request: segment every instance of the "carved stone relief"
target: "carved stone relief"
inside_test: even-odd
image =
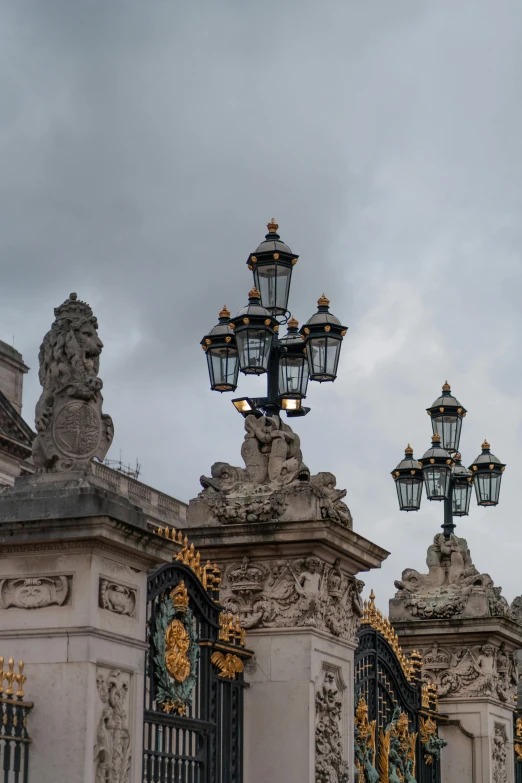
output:
[[[99,584],[99,606],[102,608],[120,615],[125,615],[134,618],[136,617],[137,595],[137,590],[120,584],[104,577],[100,577]]]
[[[365,584],[341,572],[339,559],[332,566],[313,556],[296,559],[252,562],[246,555],[241,563],[227,566],[221,588],[221,601],[225,609],[240,617],[242,624],[245,628],[298,627],[306,626],[320,629],[340,638],[354,641],[362,613],[362,605],[360,594]]]
[[[244,469],[219,462],[212,465],[210,477],[201,476],[200,480],[203,490],[189,510],[189,515],[199,501],[204,501],[212,516],[222,524],[253,522],[267,522],[281,518],[286,513],[292,510],[302,516],[304,509],[309,509],[309,518],[324,518],[332,519],[351,529],[352,519],[349,509],[343,501],[347,491],[336,489],[336,476],[325,471],[312,476],[303,462],[299,436],[277,416],[270,417],[249,415],[245,419],[245,436],[241,452],[245,465]]]
[[[315,724],[315,783],[349,783],[349,769],[345,755],[343,737],[343,706],[342,693],[345,687],[339,667],[323,661],[321,678],[316,689],[315,700],[316,719]]]
[[[102,380],[98,377],[99,359],[103,345],[97,334],[98,323],[89,305],[77,299],[77,294],[71,293],[69,299],[55,309],[55,320],[50,330],[44,337],[39,354],[39,379],[42,386],[42,393],[36,407],[35,421],[37,436],[33,444],[33,460],[39,472],[90,471],[93,456],[103,461],[113,437],[113,426],[111,417],[102,413]]]
[[[72,577],[64,576],[42,576],[40,577],[30,577],[8,578],[0,581],[0,606],[5,609],[12,607],[23,609],[39,609],[55,604],[61,606],[66,603],[70,593]]]
[[[494,732],[492,740],[493,783],[508,783],[507,766],[507,747],[508,739],[506,729],[503,724],[495,723]]]
[[[496,698],[514,707],[518,676],[517,664],[515,654],[507,652],[503,643],[497,647],[491,644],[485,644],[461,648],[453,647],[440,648],[436,643],[432,648],[423,650],[423,679],[436,686],[439,697],[477,697],[484,696]]]
[[[97,687],[100,699],[98,712],[99,716],[96,731],[96,744],[94,750],[95,783],[130,783],[131,750],[130,734],[128,726],[130,674],[122,672],[116,669],[107,669],[99,667],[97,674]]]
[[[426,562],[429,572],[423,575],[414,569],[409,568],[403,571],[401,579],[394,582],[398,591],[390,606],[390,615],[392,620],[401,613],[415,619],[447,618],[461,616],[497,616],[514,617],[506,600],[501,594],[501,587],[495,587],[492,578],[487,574],[481,574],[473,564],[466,539],[451,535],[449,540],[445,540],[443,534],[437,534],[428,548]]]

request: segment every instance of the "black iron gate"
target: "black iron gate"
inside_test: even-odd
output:
[[[421,683],[422,658],[417,652],[407,657],[400,648],[397,637],[390,623],[375,606],[373,591],[369,603],[365,602],[363,618],[358,634],[359,642],[355,657],[355,762],[357,783],[374,783],[391,780],[402,780],[406,783],[440,783],[440,753],[446,742],[438,737],[438,710],[436,688]]]
[[[143,783],[242,783],[244,662],[251,654],[245,647],[245,633],[238,619],[224,613],[218,602],[221,577],[217,566],[200,566],[199,556],[188,542],[168,530],[157,532],[179,543],[180,550],[174,562],[160,568],[148,579],[147,626],[149,647],[147,657],[145,690]]]

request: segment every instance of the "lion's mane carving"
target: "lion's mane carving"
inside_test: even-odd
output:
[[[50,330],[44,337],[39,354],[39,379],[42,386],[42,393],[36,407],[35,424],[38,435],[33,446],[34,462],[41,471],[82,468],[84,462],[107,451],[113,436],[113,426],[110,417],[101,413],[103,383],[98,376],[100,355],[104,346],[97,333],[97,320],[88,304],[79,300],[73,292],[62,305],[54,310],[55,320]],[[62,439],[62,449],[52,429],[57,416],[71,399],[82,401],[89,410],[80,405],[68,406],[68,411],[62,416],[58,440]],[[100,419],[100,438],[96,432],[96,419]],[[64,443],[68,458],[63,460],[59,452],[64,450]],[[80,459],[81,465],[76,458],[76,450]]]

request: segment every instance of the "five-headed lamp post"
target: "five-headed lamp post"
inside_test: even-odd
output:
[[[342,341],[348,329],[329,310],[329,301],[323,294],[318,301],[318,310],[299,331],[298,322],[289,314],[288,303],[292,271],[299,257],[280,239],[277,225],[273,219],[267,226],[268,230],[264,240],[247,259],[248,268],[253,272],[254,286],[249,293],[248,302],[233,318],[225,305],[219,315],[219,322],[201,341],[207,360],[211,389],[220,392],[236,391],[239,370],[248,375],[267,375],[267,392],[264,398],[237,398],[232,401],[237,410],[245,416],[250,414],[261,415],[262,410],[268,415],[278,415],[284,409],[288,416],[303,416],[310,410],[301,404],[306,396],[309,379],[320,382],[335,381]],[[279,337],[279,327],[287,323],[287,335]]]
[[[410,444],[406,448],[404,458],[391,473],[396,485],[400,509],[406,511],[416,511],[420,508],[423,484],[429,500],[444,501],[444,537],[448,540],[455,528],[454,517],[468,515],[473,484],[475,488],[477,504],[481,506],[494,506],[498,505],[502,474],[506,466],[490,452],[490,444],[485,440],[482,445],[482,452],[467,469],[462,465],[459,447],[462,423],[467,411],[452,394],[447,381],[442,388],[442,394],[427,411],[431,419],[433,431],[432,444],[419,461],[415,459]]]

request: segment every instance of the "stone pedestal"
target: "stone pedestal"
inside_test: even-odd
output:
[[[316,779],[333,780],[343,783],[353,780],[353,688],[354,676],[353,663],[357,629],[362,608],[359,595],[363,585],[354,578],[359,572],[379,567],[387,552],[334,521],[325,519],[296,522],[281,522],[191,527],[190,536],[203,558],[217,562],[222,570],[221,601],[225,610],[239,616],[247,630],[247,645],[256,652],[246,671],[248,686],[245,696],[245,783],[315,783]]]
[[[436,686],[439,697],[439,712],[447,717],[447,722],[441,724],[439,734],[449,742],[441,755],[442,783],[453,783],[456,779],[466,783],[493,783],[498,780],[513,780],[513,714],[515,705],[516,673],[514,658],[517,648],[522,645],[522,629],[519,624],[508,618],[497,617],[471,618],[461,620],[402,622],[394,619],[390,610],[390,618],[404,650],[409,653],[416,649],[423,655],[423,678]],[[505,769],[508,778],[500,777]]]
[[[149,533],[142,512],[92,478],[74,474],[62,475],[49,474],[18,479],[14,489],[0,493],[0,655],[25,660],[26,697],[35,703],[28,728],[33,741],[31,748],[31,775],[41,783],[102,781],[111,780],[132,783],[141,781],[143,678],[145,658],[147,571],[171,559],[175,546]]]
[[[439,699],[439,712],[448,719],[440,727],[440,736],[449,741],[441,756],[442,783],[453,783],[456,779],[466,783],[493,783],[513,780],[513,717],[518,679],[516,652],[522,645],[522,626],[489,575],[478,571],[472,563],[471,554],[466,541],[453,535],[447,541],[439,533],[427,551],[428,574],[423,574],[411,568],[404,571],[400,580],[395,582],[398,592],[390,602],[390,620],[399,637],[400,644],[408,654],[417,649],[423,656],[423,679],[435,686]]]

